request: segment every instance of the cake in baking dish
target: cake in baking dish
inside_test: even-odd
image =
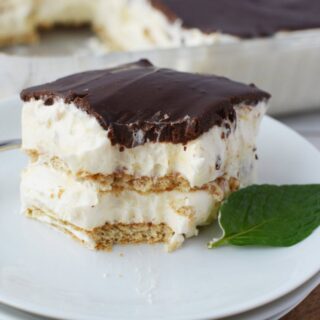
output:
[[[67,0],[0,0],[0,45],[6,45],[14,43],[28,43],[37,39],[37,31],[39,27],[49,28],[55,25],[69,25],[78,26],[84,24],[90,24],[108,50],[135,50],[209,44],[234,41],[246,38],[253,38],[271,36],[282,32],[300,30],[306,30],[320,27],[320,0],[244,0],[240,1],[228,0]]]

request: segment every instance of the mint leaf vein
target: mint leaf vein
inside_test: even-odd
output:
[[[209,248],[218,247],[225,244],[229,244],[241,246],[248,245],[275,246],[291,246],[301,241],[311,234],[320,224],[320,185],[314,184],[312,185],[285,185],[281,186],[269,185],[254,185],[240,190],[234,193],[225,201],[221,207],[219,217],[219,223],[224,232],[222,238],[212,240],[208,245]]]

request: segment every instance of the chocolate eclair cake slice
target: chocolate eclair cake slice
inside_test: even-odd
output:
[[[208,223],[214,219],[221,201],[231,192],[253,182],[256,157],[255,143],[260,121],[265,112],[269,95],[252,85],[248,86],[220,77],[187,73],[157,68],[145,59],[140,61],[105,70],[90,71],[72,75],[50,83],[23,90],[20,96],[24,102],[22,116],[23,148],[30,157],[30,163],[23,173],[21,188],[23,211],[29,216],[48,223],[68,233],[90,247],[102,249],[109,248],[115,243],[166,242],[170,251],[179,246],[185,238],[197,235],[197,227]]]

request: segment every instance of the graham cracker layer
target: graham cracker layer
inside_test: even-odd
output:
[[[171,174],[160,177],[136,176],[130,175],[123,172],[115,172],[109,175],[97,174],[93,174],[85,171],[81,171],[76,174],[77,179],[84,180],[89,180],[98,184],[100,192],[119,192],[123,190],[130,190],[142,193],[155,192],[162,192],[175,190],[182,192],[190,192],[202,190],[206,191],[215,196],[218,200],[222,200],[230,193],[239,189],[240,183],[236,177],[221,177],[200,187],[191,187],[189,183],[185,178],[178,174]],[[66,163],[57,157],[53,157],[45,161],[46,165],[70,175],[72,174]],[[26,150],[27,153],[32,162],[37,162],[40,156],[38,152],[34,150]]]
[[[130,244],[145,243],[149,244],[160,243],[165,243],[169,241],[173,234],[173,230],[163,223],[159,224],[146,223],[132,224],[124,224],[119,223],[115,224],[105,224],[104,226],[94,229],[94,231],[90,232],[90,235],[96,243],[96,249],[104,249],[115,244]]]
[[[59,230],[62,231],[83,244],[93,249],[100,250],[111,250],[113,245],[118,244],[132,244],[145,243],[149,244],[160,243],[168,243],[174,233],[170,227],[163,223],[159,224],[145,223],[137,223],[127,224],[119,223],[111,224],[107,223],[102,226],[89,231],[78,227],[72,224],[62,220],[60,220],[38,208],[32,208],[26,209],[25,213],[28,217],[45,222]],[[82,237],[79,236],[81,233]]]

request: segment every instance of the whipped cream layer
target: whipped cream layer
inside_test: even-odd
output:
[[[23,172],[21,185],[22,205],[22,210],[25,211],[29,208],[36,208],[59,220],[68,222],[77,227],[87,230],[92,230],[107,223],[122,223],[126,224],[139,223],[167,224],[174,232],[175,236],[182,235],[189,237],[197,234],[197,226],[202,225],[211,220],[216,213],[214,209],[217,202],[223,199],[214,196],[205,191],[196,191],[187,193],[174,191],[142,194],[134,191],[125,190],[120,192],[100,192],[96,184],[89,181],[81,181],[70,175],[43,165],[31,165]]]
[[[57,157],[64,162],[74,175],[86,173],[107,175],[120,172],[135,176],[160,177],[173,174],[179,174],[188,181],[191,187],[201,186],[222,176],[239,178],[240,182],[244,185],[251,183],[253,177],[255,162],[255,143],[260,122],[266,110],[266,102],[261,102],[254,106],[240,105],[236,107],[236,121],[231,123],[227,121],[220,126],[214,126],[195,140],[189,141],[186,145],[163,142],[159,143],[148,142],[133,148],[125,148],[121,151],[119,145],[112,145],[108,137],[108,131],[102,128],[96,118],[79,109],[73,104],[67,104],[61,99],[56,100],[51,106],[46,106],[42,100],[33,100],[24,103],[22,114],[22,133],[23,149],[27,151],[35,151],[40,154],[39,162],[46,162],[53,157]],[[138,132],[136,137],[138,145],[140,137]]]

